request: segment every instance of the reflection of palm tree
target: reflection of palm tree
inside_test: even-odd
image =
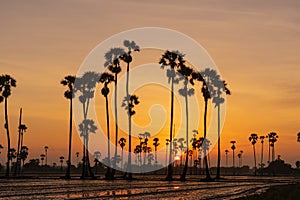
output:
[[[110,159],[111,161],[110,150],[110,132],[109,115],[108,97],[108,95],[110,91],[108,87],[108,84],[115,80],[114,79],[113,75],[112,75],[108,73],[103,73],[101,76],[99,81],[104,84],[104,86],[101,91],[102,95],[105,97],[106,107],[106,113],[107,131],[108,147],[107,152],[108,150],[108,156],[107,171],[105,175],[106,179],[111,179],[113,178],[112,174],[110,170],[111,166]]]
[[[233,152],[233,175],[235,175],[235,157],[234,152],[236,148],[235,145],[236,141],[231,141],[230,143],[232,144],[231,148]]]
[[[8,98],[11,94],[11,87],[16,87],[16,80],[10,76],[8,75],[1,75],[0,78],[0,93],[1,91],[0,98],[0,103],[4,100],[5,121],[5,127],[7,135],[7,149],[8,147],[7,154],[6,172],[5,176],[8,177],[10,172],[10,161],[9,163],[10,157],[10,138],[8,116]]]
[[[103,65],[108,68],[110,72],[112,72],[114,75],[114,104],[115,110],[114,108],[115,116],[115,156],[114,154],[115,158],[117,155],[118,147],[117,149],[118,139],[118,112],[117,99],[118,101],[117,93],[118,75],[121,71],[120,63],[119,58],[125,53],[124,49],[120,48],[111,48],[110,51],[105,54],[106,63]],[[112,171],[112,177],[114,176],[116,165],[115,161],[113,164],[114,168]]]
[[[229,89],[227,88],[227,84],[225,81],[217,80],[214,83],[217,89],[216,94],[213,98],[213,102],[217,108],[218,110],[218,153],[217,166],[217,170],[216,179],[220,179],[221,158],[221,140],[220,135],[221,131],[220,122],[220,104],[224,103],[225,101],[226,100],[222,97],[222,93],[225,92],[225,94],[230,95],[231,93]]]
[[[170,68],[171,69],[167,69],[167,75],[169,84],[170,82],[171,90],[171,103],[170,122],[170,131],[169,135],[170,145],[169,159],[168,172],[166,179],[166,180],[170,180],[169,181],[173,179],[172,155],[172,151],[173,125],[174,105],[174,84],[178,82],[178,79],[176,79],[176,75],[175,71],[180,65],[184,63],[183,56],[185,56],[181,54],[177,51],[166,51],[162,56],[159,62],[162,66],[163,70],[165,66],[169,66]]]
[[[128,118],[128,125],[129,141],[129,145],[128,162],[127,164],[128,166],[129,175],[128,173],[128,179],[132,179],[131,164],[131,120],[132,116],[136,113],[134,109],[134,106],[140,103],[137,96],[135,95],[130,95],[126,97],[125,97],[123,101],[122,107],[125,107],[125,110],[127,110]]]
[[[120,140],[118,142],[122,150],[121,163],[121,169],[123,169],[123,154],[124,148],[126,144],[126,139],[122,137],[121,139],[120,137]]]
[[[274,148],[276,141],[277,143],[277,139],[280,137],[276,134],[278,133],[272,132],[271,132],[265,137],[268,138],[269,144],[269,159],[268,163],[270,163],[270,156],[271,152],[270,150],[272,147],[272,161],[276,160],[275,159],[275,146]]]
[[[257,169],[256,164],[256,156],[255,145],[258,139],[258,135],[256,133],[252,133],[249,138],[249,140],[251,143],[253,147],[254,162],[255,176],[256,174],[256,167]]]
[[[80,92],[79,100],[82,104],[83,108],[83,120],[81,124],[79,126],[80,131],[84,141],[83,144],[83,157],[82,174],[81,178],[83,179],[88,177],[95,178],[95,177],[91,169],[89,158],[88,144],[89,132],[95,133],[97,129],[98,128],[94,125],[94,121],[92,120],[87,119],[90,100],[95,97],[94,96],[94,95],[96,84],[99,80],[99,74],[98,74],[94,72],[85,72],[81,78],[76,78],[75,83],[74,91],[76,92]]]
[[[65,98],[69,100],[70,100],[69,117],[69,139],[68,154],[68,158],[67,169],[66,173],[65,178],[70,179],[71,158],[72,140],[72,108],[73,104],[74,92],[75,76],[67,75],[69,76],[65,76],[63,80],[62,79],[61,84],[68,87],[68,88],[64,93]]]
[[[157,162],[158,164],[157,159],[157,147],[161,144],[157,141],[159,141],[159,138],[154,138],[153,140],[153,144],[155,151],[155,169],[157,166]]]
[[[189,142],[189,133],[188,135],[189,129],[188,130],[189,123],[188,104],[188,96],[190,96],[194,95],[194,89],[192,88],[189,89],[188,86],[189,78],[191,75],[193,71],[192,69],[186,66],[185,66],[184,62],[186,62],[183,60],[178,71],[182,76],[181,79],[183,79],[184,83],[184,87],[180,89],[179,90],[179,94],[183,96],[185,98],[186,112],[186,134],[187,150],[188,152],[189,145],[188,140]],[[185,163],[184,167],[183,172],[180,178],[181,181],[185,181],[186,180],[186,176],[188,165],[188,156],[186,156]]]

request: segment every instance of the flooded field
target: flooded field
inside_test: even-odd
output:
[[[72,180],[46,179],[22,179],[12,180],[0,179],[0,199],[142,199],[228,199],[234,199],[264,192],[271,186],[280,185],[284,185],[292,183],[300,183],[300,178],[282,177],[263,177],[226,177],[222,180],[217,182],[200,182],[198,178],[193,177],[188,181],[184,182],[176,181],[171,182],[161,181],[164,177],[150,176],[137,176],[138,180],[129,181],[123,180],[106,181],[104,180],[82,180],[76,179]]]

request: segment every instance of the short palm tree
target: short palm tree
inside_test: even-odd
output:
[[[256,174],[256,167],[257,169],[256,164],[256,156],[255,145],[258,139],[258,135],[256,133],[252,133],[249,138],[249,140],[251,143],[253,147],[254,162],[255,176]]]
[[[22,146],[21,149],[20,154],[20,158],[22,161],[22,166],[24,166],[24,163],[28,156],[28,150],[29,150],[27,146]]]
[[[169,82],[170,83],[171,91],[170,93],[171,97],[170,126],[169,138],[170,142],[169,160],[168,169],[168,173],[166,179],[166,180],[171,181],[173,178],[173,172],[172,155],[173,127],[174,104],[174,84],[178,83],[179,80],[176,77],[176,70],[179,69],[180,65],[184,64],[184,55],[177,51],[169,51],[167,50],[162,56],[159,62],[160,65],[161,63],[161,68],[163,69],[167,66],[171,67],[167,70],[168,83]]]
[[[69,76],[65,76],[64,79],[60,82],[63,86],[67,86],[67,90],[64,93],[64,97],[70,101],[69,114],[69,137],[68,154],[68,158],[67,169],[65,177],[66,179],[70,179],[71,158],[72,142],[72,120],[73,99],[74,97],[74,86],[76,77],[71,75],[67,75]]]
[[[297,135],[297,142],[300,142],[300,131]]]
[[[226,149],[225,151],[226,163],[226,167],[228,167],[228,156],[229,150]]]
[[[137,96],[135,95],[128,95],[130,96],[126,96],[123,101],[122,107],[124,107],[127,112],[128,116],[128,125],[129,143],[129,147],[128,152],[129,150],[128,157],[128,170],[126,171],[130,172],[128,174],[128,179],[130,180],[132,179],[131,162],[131,142],[131,122],[132,116],[137,112],[134,110],[134,106],[140,103]]]
[[[11,94],[11,89],[12,87],[16,87],[16,80],[9,75],[5,74],[0,76],[0,104],[4,99],[4,106],[5,124],[4,128],[5,127],[7,135],[7,156],[6,171],[5,176],[8,177],[10,173],[10,148],[11,150],[10,141],[9,123],[8,120],[8,98]]]
[[[64,156],[60,156],[59,158],[61,165],[61,172],[63,168],[62,167],[63,162],[64,160]]]
[[[123,169],[123,156],[124,148],[126,144],[126,139],[122,137],[121,139],[120,137],[120,140],[118,142],[122,150],[121,161],[121,169]]]
[[[107,136],[108,142],[107,140],[108,146],[107,148],[108,156],[107,171],[105,175],[106,179],[111,180],[109,179],[113,179],[112,172],[111,174],[110,168],[111,170],[111,165],[110,160],[111,162],[110,147],[110,131],[109,114],[108,97],[108,95],[110,91],[108,87],[108,83],[109,84],[114,81],[114,76],[108,73],[103,73],[101,76],[99,81],[104,84],[103,88],[101,90],[102,95],[105,97],[106,107],[106,113],[107,131]]]
[[[43,167],[43,165],[45,158],[45,154],[42,154],[40,155],[41,159],[41,164]]]

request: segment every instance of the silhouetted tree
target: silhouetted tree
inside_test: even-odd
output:
[[[94,156],[95,160],[94,158],[95,166],[95,174],[97,174],[97,170],[99,161],[101,157],[101,152],[100,151],[96,151],[94,152]]]
[[[70,179],[71,158],[72,142],[72,112],[74,93],[74,86],[76,77],[71,75],[67,75],[69,76],[65,76],[63,80],[60,83],[68,88],[64,93],[64,97],[70,101],[69,116],[69,137],[68,154],[68,158],[67,169],[65,177],[66,179]]]
[[[180,80],[183,80],[184,84],[184,87],[180,89],[179,90],[179,94],[183,96],[185,98],[185,102],[186,108],[185,106],[186,116],[186,134],[187,150],[188,152],[189,144],[189,119],[188,100],[188,96],[190,96],[194,95],[194,89],[192,88],[188,88],[189,78],[190,80],[193,70],[185,65],[185,60],[182,60],[181,64],[179,66],[178,73],[181,74]],[[186,156],[184,168],[180,178],[181,181],[185,181],[186,180],[186,176],[188,165],[188,156]]]
[[[22,164],[24,167],[24,163],[28,156],[28,152],[29,150],[27,146],[23,146],[21,147],[20,156],[21,161],[22,159],[23,164]]]
[[[126,139],[122,137],[121,139],[120,137],[120,140],[118,142],[122,150],[121,161],[121,169],[123,169],[123,157],[124,159],[123,154],[124,148],[126,144]]]
[[[229,150],[226,149],[225,151],[226,161],[226,167],[228,167],[228,156]]]
[[[168,167],[168,173],[166,179],[166,180],[171,181],[173,178],[173,172],[172,155],[173,127],[174,104],[174,84],[178,83],[178,78],[176,78],[176,72],[175,70],[179,69],[180,65],[184,64],[184,58],[183,60],[184,55],[183,55],[177,51],[169,51],[167,50],[162,56],[159,62],[160,65],[161,63],[161,68],[163,69],[167,66],[171,67],[167,70],[168,83],[170,83],[171,91],[171,97],[170,126],[169,138],[170,142],[169,162]]]
[[[297,142],[300,142],[300,131],[297,135]]]
[[[140,103],[137,96],[135,95],[128,95],[130,96],[126,96],[123,101],[122,107],[124,107],[127,112],[128,116],[128,124],[129,142],[129,146],[128,161],[127,166],[128,164],[128,170],[126,171],[129,171],[128,175],[128,179],[130,180],[132,179],[131,162],[131,142],[131,120],[132,116],[136,113],[134,109],[134,106]],[[125,175],[126,177],[126,174]]]
[[[300,167],[300,161],[296,161],[296,163],[295,164],[297,169],[299,169]]]
[[[159,137],[158,139],[157,137],[153,139],[153,144],[155,151],[155,168],[157,168],[157,163],[158,165],[157,158],[157,147],[161,144],[157,141],[159,141]]]
[[[7,156],[6,171],[5,176],[8,177],[10,173],[10,161],[9,163],[10,157],[10,148],[11,150],[10,141],[9,123],[8,118],[8,98],[11,94],[11,89],[12,87],[16,87],[16,80],[9,75],[5,74],[0,76],[0,104],[4,99],[4,108],[5,124],[4,126],[6,130],[7,136]]]
[[[43,162],[45,159],[45,154],[41,154],[40,156],[41,162],[42,167],[43,166]]]
[[[118,147],[117,149],[118,143],[118,107],[117,103],[118,97],[117,98],[118,82],[118,75],[121,71],[120,61],[120,57],[124,55],[125,51],[124,49],[120,48],[111,48],[105,55],[106,62],[105,62],[104,66],[108,68],[110,72],[112,72],[114,75],[114,102],[115,122],[115,150],[114,154],[115,158],[117,155]],[[113,177],[115,173],[116,164],[114,161],[113,165],[114,167],[112,171],[112,177]]]
[[[9,161],[11,162],[11,166],[13,162],[13,159],[15,159],[17,154],[16,151],[16,149],[15,148],[11,148],[9,151]]]
[[[108,96],[108,95],[110,91],[107,85],[114,81],[114,76],[108,73],[103,73],[101,76],[99,81],[104,84],[103,88],[101,90],[102,95],[105,97],[106,113],[107,131],[108,146],[107,148],[108,156],[107,171],[105,175],[105,178],[109,180],[113,179],[113,176],[111,172],[111,164],[110,159],[111,161],[110,148],[110,131],[109,114]]]
[[[96,132],[97,128],[94,124],[94,120],[87,119],[90,101],[94,96],[96,85],[100,78],[99,74],[98,74],[94,72],[85,72],[82,77],[78,78],[76,78],[74,88],[74,92],[80,92],[79,100],[83,107],[83,120],[79,127],[82,136],[84,140],[83,149],[83,154],[82,175],[81,177],[82,179],[90,177],[91,178],[95,178],[95,177],[91,169],[89,158],[88,143],[89,137],[89,132],[94,133]]]
[[[256,167],[257,169],[256,162],[256,156],[255,145],[258,139],[258,135],[256,133],[252,133],[249,138],[249,140],[251,143],[253,147],[254,158],[254,162],[255,176],[256,174]]]
[[[263,173],[263,158],[264,148],[263,147],[265,136],[261,136],[259,137],[261,141],[261,162],[260,163],[261,173]]]
[[[233,152],[233,175],[235,175],[235,156],[234,152],[236,148],[235,145],[236,141],[231,141],[230,143],[232,144],[231,148]]]
[[[61,167],[61,172],[63,168],[62,169],[62,165],[64,160],[64,156],[60,156],[59,159],[60,159]]]
[[[226,101],[225,100],[222,96],[222,93],[226,93],[224,94],[229,95],[231,94],[231,91],[228,89],[226,81],[223,81],[218,78],[218,74],[214,82],[214,85],[217,89],[214,97],[213,98],[213,102],[217,108],[218,110],[218,153],[217,166],[217,170],[216,179],[220,179],[221,158],[221,138],[220,115],[220,104],[222,104]]]
[[[268,162],[270,163],[270,150],[272,147],[272,161],[276,160],[275,159],[275,144],[277,141],[277,140],[279,137],[276,132],[271,132],[265,137],[268,138],[269,144],[269,160]]]

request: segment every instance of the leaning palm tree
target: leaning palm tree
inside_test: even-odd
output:
[[[72,140],[72,112],[73,106],[74,90],[74,86],[76,77],[75,76],[67,75],[69,76],[65,76],[63,80],[60,83],[68,88],[64,93],[64,97],[70,101],[69,116],[69,137],[68,154],[68,158],[67,169],[65,177],[66,179],[70,179],[71,158]]]
[[[114,178],[111,172],[111,165],[110,160],[111,162],[110,149],[110,131],[109,114],[108,97],[108,95],[110,91],[108,87],[108,83],[109,84],[114,81],[114,76],[108,73],[103,73],[101,76],[99,81],[104,84],[103,88],[101,90],[102,95],[105,97],[106,107],[106,113],[107,131],[108,146],[107,148],[108,156],[107,171],[105,175],[105,178],[109,180]]]
[[[121,161],[121,169],[123,169],[123,154],[124,148],[126,144],[126,139],[122,137],[121,139],[120,137],[120,140],[118,142],[122,150]]]
[[[172,156],[173,126],[174,105],[174,84],[178,83],[178,79],[176,78],[176,74],[175,70],[179,69],[180,65],[184,64],[184,60],[183,57],[185,56],[177,51],[169,51],[167,50],[162,56],[159,62],[160,65],[161,63],[161,68],[163,69],[167,66],[171,67],[167,70],[168,83],[169,81],[171,89],[170,95],[171,93],[171,99],[170,124],[169,141],[170,139],[169,156],[168,173],[166,179],[166,180],[171,181],[173,178],[173,173]]]
[[[117,102],[118,98],[117,94],[118,88],[118,75],[121,71],[120,61],[120,57],[124,55],[125,51],[124,49],[120,48],[111,48],[105,55],[106,63],[105,61],[104,67],[106,67],[108,68],[110,72],[114,74],[114,104],[115,124],[115,148],[114,157],[116,157],[117,156],[118,148],[117,149],[118,143],[118,107]],[[117,162],[113,162],[113,167],[114,167],[112,171],[112,177],[113,177],[115,173],[116,163]]]
[[[255,176],[256,174],[256,167],[257,169],[256,164],[256,156],[255,145],[258,139],[258,135],[256,133],[252,133],[249,138],[249,140],[251,143],[253,147],[254,162]]]
[[[220,179],[221,158],[221,140],[220,136],[221,132],[220,121],[220,104],[222,104],[226,101],[225,100],[222,96],[222,93],[225,93],[226,95],[230,95],[231,93],[227,86],[227,83],[224,81],[217,79],[216,79],[214,83],[214,84],[217,89],[216,94],[213,98],[213,102],[217,108],[218,110],[218,153],[217,166],[217,170],[216,179]]]
[[[184,83],[184,87],[180,89],[179,90],[179,94],[183,96],[185,98],[185,102],[186,108],[185,107],[186,115],[186,137],[187,147],[187,151],[188,153],[189,143],[189,127],[188,129],[189,124],[189,120],[188,103],[188,96],[190,96],[194,95],[194,89],[192,88],[188,88],[188,85],[190,77],[192,74],[193,70],[185,65],[184,63],[185,61],[183,60],[179,66],[180,68],[178,71],[178,73],[182,75],[180,78],[181,81],[182,79]],[[188,156],[186,156],[184,168],[182,174],[180,178],[181,181],[185,181],[186,180],[186,176],[188,165]]]
[[[128,164],[127,162],[128,167],[127,171],[129,172],[128,175],[128,179],[130,180],[132,179],[131,162],[131,128],[132,116],[136,113],[134,109],[134,106],[140,103],[137,96],[135,95],[130,95],[126,97],[125,97],[122,104],[122,108],[123,106],[127,112],[128,116],[128,127],[129,141],[129,145],[128,152],[129,150],[128,157]],[[125,176],[127,175],[126,173]]]
[[[16,87],[16,80],[9,75],[5,74],[0,76],[0,104],[4,99],[4,103],[5,127],[7,135],[7,156],[6,171],[5,176],[8,177],[10,173],[10,148],[11,150],[10,143],[9,122],[8,121],[8,98],[11,94],[11,89],[12,87]]]

